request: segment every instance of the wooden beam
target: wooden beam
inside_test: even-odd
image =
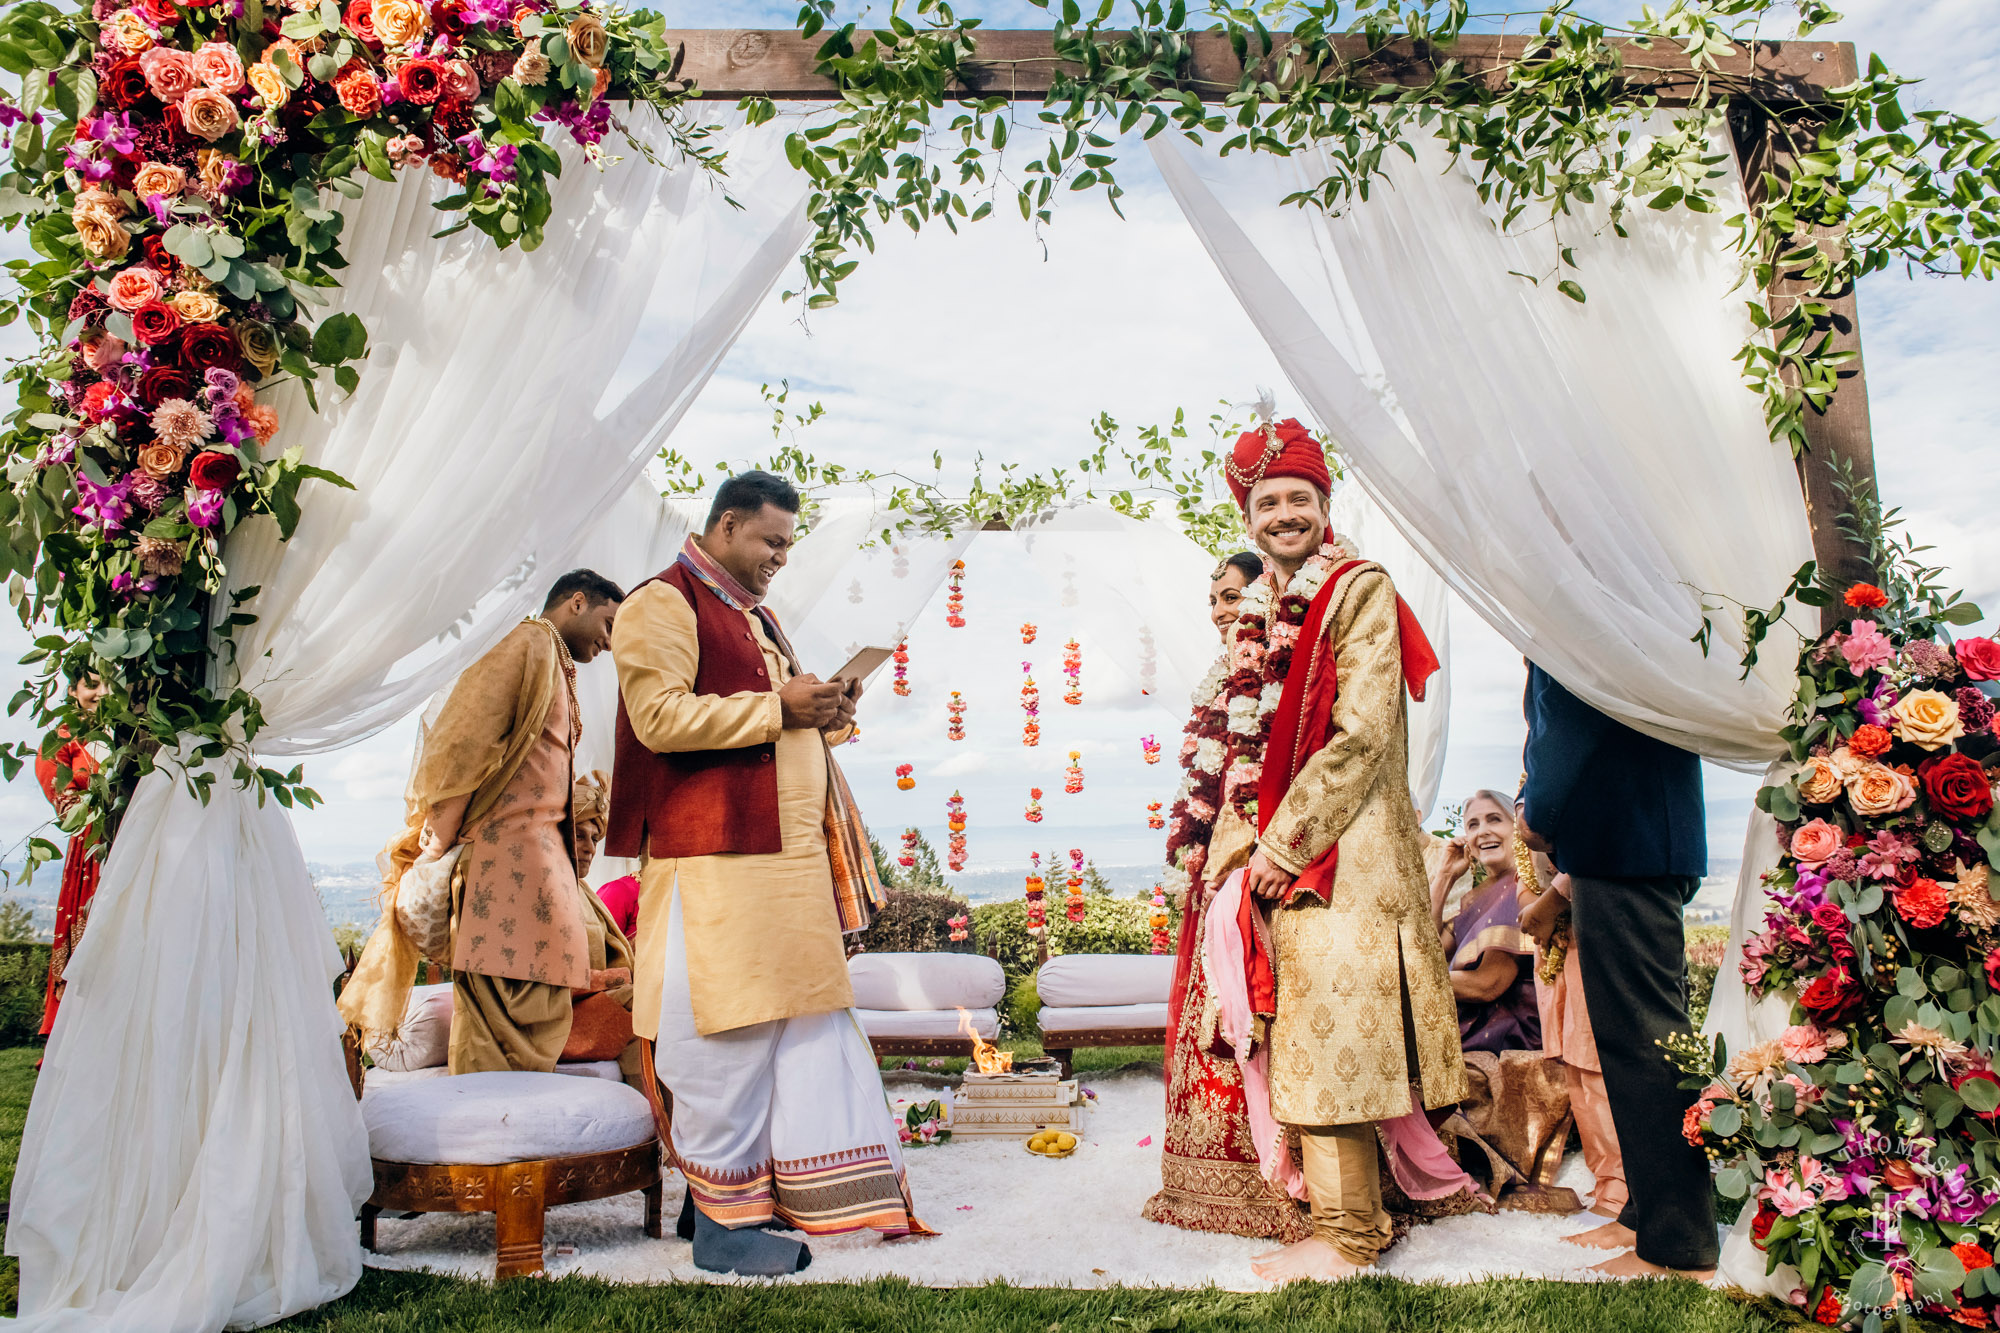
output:
[[[1818,331],[1831,333],[1830,351],[1852,351],[1856,357],[1837,373],[1837,387],[1824,412],[1806,405],[1803,428],[1810,448],[1796,460],[1818,571],[1838,585],[1875,578],[1866,548],[1842,535],[1838,528],[1844,505],[1834,484],[1843,463],[1857,480],[1873,485],[1876,479],[1866,381],[1862,359],[1856,294],[1852,286],[1827,301],[1829,316],[1818,322]],[[1747,198],[1754,207],[1765,199],[1764,173],[1787,180],[1800,151],[1813,149],[1813,126],[1792,133],[1756,106],[1737,100],[1731,104],[1729,117],[1738,165]],[[1806,289],[1793,273],[1780,272],[1770,288],[1766,304],[1784,300]],[[1838,604],[1822,609],[1822,629],[1832,629],[1845,610]],[[1817,238],[1823,246],[1831,243],[1836,233],[1824,230]]]
[[[780,100],[830,100],[839,96],[835,83],[817,72],[816,53],[824,38],[805,39],[792,29],[672,29],[664,34],[679,50],[674,76],[698,85],[708,97],[733,100],[750,95]],[[1852,45],[1826,42],[1766,42],[1743,48],[1719,62],[1719,76],[1750,83],[1749,92],[1769,105],[1823,102],[1825,90],[1855,81],[1858,72]],[[1447,46],[1403,40],[1373,51],[1363,38],[1336,38],[1333,50],[1362,76],[1390,88],[1430,84],[1440,63],[1456,58],[1469,77],[1492,79],[1532,48],[1527,37],[1466,36]],[[1015,100],[1042,101],[1058,68],[1051,31],[1044,30],[977,30],[976,51],[960,92],[967,96],[1004,96]],[[1620,55],[1628,89],[1657,95],[1665,106],[1684,104],[1698,84],[1695,70],[1671,42],[1658,42],[1648,51],[1622,39],[1611,42]],[[1224,33],[1193,34],[1190,56],[1179,77],[1160,86],[1196,92],[1205,101],[1220,102],[1237,89],[1244,68]],[[1281,51],[1289,35],[1280,33],[1274,40]]]

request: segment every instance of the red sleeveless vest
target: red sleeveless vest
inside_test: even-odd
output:
[[[616,719],[616,743],[608,825],[603,851],[606,856],[674,858],[730,853],[772,854],[781,850],[773,743],[723,750],[656,753],[641,743],[632,729],[621,693]],[[675,564],[651,580],[670,584],[687,600],[696,617],[699,657],[693,693],[720,696],[775,689],[761,650],[742,613],[724,603],[684,567]]]

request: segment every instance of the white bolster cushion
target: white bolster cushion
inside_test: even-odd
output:
[[[453,1008],[453,985],[446,983],[412,987],[402,1023],[393,1035],[369,1047],[367,1052],[376,1067],[398,1073],[444,1066],[448,1061],[449,1037]]]
[[[848,960],[856,1007],[863,1010],[924,1010],[983,1009],[996,1007],[1005,993],[1005,973],[997,961],[981,954],[913,953],[862,953]]]
[[[916,1011],[861,1009],[856,1011],[866,1033],[872,1039],[890,1038],[903,1039],[932,1039],[962,1036],[960,1017],[956,1010],[920,1010]],[[968,1010],[977,1033],[989,1042],[998,1038],[998,1021],[996,1009]]]
[[[1174,955],[1128,954],[1072,954],[1050,959],[1037,973],[1037,989],[1042,1004],[1054,1007],[1117,1006],[1154,1003],[1163,1004],[1169,999],[1175,963]]]

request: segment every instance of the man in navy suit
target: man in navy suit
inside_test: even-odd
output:
[[[1710,1174],[1704,1154],[1681,1137],[1683,1116],[1692,1099],[1657,1043],[1672,1033],[1689,1031],[1683,912],[1706,870],[1705,814],[1698,757],[1643,734],[1593,709],[1532,663],[1528,667],[1522,834],[1531,847],[1551,854],[1571,897],[1573,937],[1629,1188],[1629,1201],[1616,1221],[1569,1239],[1604,1249],[1634,1249],[1598,1267],[1611,1275],[1711,1274],[1719,1256]]]

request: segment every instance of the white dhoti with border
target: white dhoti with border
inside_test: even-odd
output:
[[[723,1226],[738,1228],[776,1220],[814,1236],[872,1229],[887,1235],[930,1234],[913,1216],[895,1120],[889,1109],[875,1058],[855,1011],[845,1009],[761,1023],[703,1036],[695,1029],[680,898],[676,890],[669,905],[664,978],[655,1061],[659,1078],[672,1095],[670,1148],[698,1209]]]

